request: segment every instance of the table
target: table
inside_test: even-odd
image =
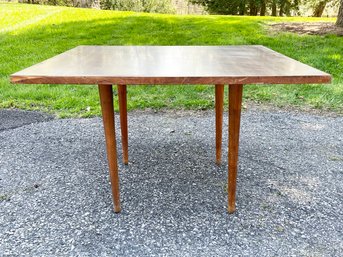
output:
[[[220,164],[221,160],[222,132],[224,85],[229,85],[229,117],[228,130],[229,134],[228,151],[228,212],[233,213],[236,208],[236,186],[242,94],[244,84],[291,84],[328,83],[332,80],[330,75],[271,50],[263,46],[252,46],[79,46],[54,57],[11,75],[11,82],[25,84],[98,84],[102,112],[105,137],[114,208],[115,213],[121,212],[117,157],[112,85],[117,85],[118,93],[123,155],[123,162],[128,165],[128,138],[126,86],[130,85],[147,84],[151,85],[196,84],[206,84],[215,85],[216,164]]]

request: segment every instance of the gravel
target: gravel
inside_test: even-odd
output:
[[[221,166],[215,166],[214,114],[210,112],[156,112],[129,112],[129,166],[121,164],[121,141],[118,135],[118,145],[122,209],[120,215],[113,212],[101,118],[58,120],[40,113],[5,110],[0,111],[0,256],[343,256],[343,117],[326,117],[311,114],[251,108],[242,113],[242,120],[236,214],[230,215],[226,212],[227,148],[227,130],[224,128],[223,161]],[[226,113],[224,120],[227,126]]]

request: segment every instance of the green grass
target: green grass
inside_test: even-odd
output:
[[[100,114],[97,86],[91,85],[12,85],[8,82],[10,74],[79,45],[215,45],[262,44],[284,54],[332,74],[334,78],[332,85],[246,85],[243,99],[280,106],[295,106],[299,108],[316,108],[341,112],[343,108],[343,38],[332,35],[324,36],[301,36],[290,33],[271,33],[267,31],[266,24],[273,22],[302,21],[319,21],[314,18],[235,17],[231,16],[186,16],[134,13],[33,5],[0,3],[0,108],[17,108],[46,111],[62,117],[87,117]],[[138,108],[172,108],[203,109],[212,108],[214,103],[213,98],[214,93],[213,86],[148,86],[128,86],[128,108],[132,110]],[[329,19],[321,19],[321,21],[334,21]]]

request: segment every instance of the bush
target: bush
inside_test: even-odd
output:
[[[89,8],[92,7],[95,1],[93,0],[18,0],[19,4],[20,3],[39,4],[46,5],[67,6],[78,7],[85,7]]]
[[[171,5],[171,0],[17,0],[21,3],[41,4],[54,5],[70,6],[77,7],[95,7],[103,9],[113,10],[128,11],[142,12],[157,13],[175,13],[172,3]],[[100,1],[100,6],[98,5]]]
[[[102,10],[103,9],[108,9],[126,11],[146,12],[161,13],[174,13],[175,11],[172,6],[170,0],[101,0],[100,5]]]
[[[163,13],[175,13],[175,10],[172,5],[170,0],[145,0],[144,3],[144,12]]]

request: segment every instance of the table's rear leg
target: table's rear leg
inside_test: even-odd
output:
[[[99,91],[102,113],[103,117],[103,121],[106,143],[107,155],[109,168],[110,178],[112,190],[112,194],[114,206],[114,210],[117,214],[121,209],[120,204],[119,181],[117,159],[116,142],[114,113],[113,106],[113,96],[112,85],[99,85]]]
[[[239,143],[240,120],[241,114],[242,93],[243,89],[243,85],[229,85],[229,138],[228,161],[229,165],[228,170],[228,212],[232,213],[236,210],[235,204],[236,190],[237,168],[238,161]]]
[[[216,129],[216,163],[219,165],[221,162],[222,148],[222,133],[223,113],[223,107],[224,89],[224,85],[220,84],[216,85],[215,86],[215,109]]]
[[[120,118],[121,136],[122,140],[123,158],[123,164],[128,164],[128,140],[127,111],[127,94],[126,85],[117,85],[118,91]]]

